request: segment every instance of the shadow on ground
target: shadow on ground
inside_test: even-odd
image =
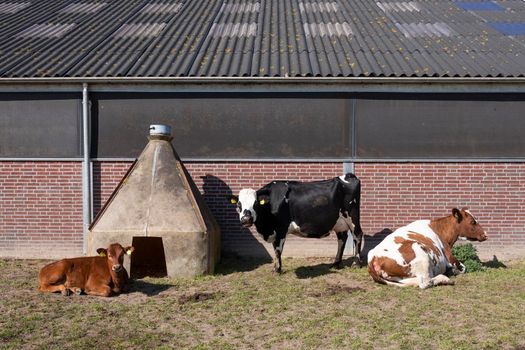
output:
[[[371,235],[365,235],[364,238],[364,243],[365,241],[363,248],[361,252],[362,262],[362,263],[364,267],[367,263],[367,258],[369,251],[373,249],[386,237],[393,232],[392,230],[388,228],[384,228],[384,229]]]
[[[238,272],[246,272],[254,270],[263,265],[272,263],[272,259],[269,257],[246,257],[238,256],[234,254],[229,254],[226,256],[223,255],[219,264],[217,265],[215,273],[217,275],[226,275]]]
[[[367,264],[367,258],[368,252],[374,248],[387,236],[393,232],[390,228],[384,228],[383,230],[372,235],[364,235],[364,244],[361,253],[361,262],[358,261],[357,258],[351,257],[343,260],[342,264],[342,268],[354,266],[361,267],[365,267]],[[322,263],[317,265],[300,267],[295,270],[296,276],[301,279],[313,278],[329,274],[335,273],[336,269],[332,267],[332,263]]]
[[[128,293],[132,293],[136,292],[144,294],[150,297],[158,295],[162,292],[174,287],[174,285],[168,284],[161,284],[151,283],[144,280],[136,279],[138,280],[131,280],[130,287]]]
[[[298,279],[305,279],[314,278],[326,275],[335,273],[337,270],[332,263],[322,263],[315,265],[303,266],[299,267],[294,271]],[[344,268],[355,266],[359,267],[359,264],[356,258],[351,257],[343,260],[341,265],[341,269]]]
[[[483,262],[482,263],[483,266],[489,268],[496,268],[494,269],[503,268],[507,268],[507,266],[505,264],[498,260],[497,256],[495,255],[494,254],[492,260],[487,261]]]

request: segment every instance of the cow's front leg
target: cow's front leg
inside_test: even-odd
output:
[[[108,297],[112,295],[112,288],[107,285],[97,285],[88,287],[83,291],[87,294],[92,295],[106,297]]]
[[[339,269],[342,267],[342,260],[343,254],[346,244],[348,237],[348,233],[349,232],[346,231],[342,232],[337,232],[338,244],[338,249],[334,263],[333,262],[332,267]]]
[[[274,262],[274,271],[278,273],[282,273],[282,262],[281,257],[285,241],[285,237],[277,237],[273,242],[274,251],[275,255]]]
[[[447,259],[451,265],[451,271],[453,275],[456,275],[461,274],[466,272],[466,268],[464,264],[462,264],[452,253],[452,249],[448,246],[446,246],[444,250],[445,255]]]

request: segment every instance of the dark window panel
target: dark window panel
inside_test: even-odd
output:
[[[514,101],[504,100],[488,100],[479,97],[475,100],[465,101],[455,99],[439,100],[385,100],[359,99],[356,103],[356,153],[358,158],[399,158],[403,159],[418,158],[426,159],[439,158],[453,159],[458,158],[504,158],[525,157],[525,139],[522,134],[525,129],[525,101],[519,99]]]
[[[171,125],[173,129],[174,139],[173,143],[181,158],[339,158],[351,156],[349,123],[351,114],[351,100],[338,98],[271,98],[248,96],[244,98],[232,97],[215,98],[205,97],[200,98],[144,96],[137,98],[105,98],[100,95],[96,102],[96,140],[93,150],[93,155],[100,158],[107,157],[135,157],[139,155],[147,141],[146,137],[149,124],[161,123]]]
[[[81,101],[76,94],[52,94],[40,93],[38,94],[0,94],[0,157],[25,158],[63,158],[78,157],[82,156],[81,137]]]

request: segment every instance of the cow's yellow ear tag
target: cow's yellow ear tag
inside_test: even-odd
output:
[[[106,254],[105,253],[101,251],[99,254],[99,256],[104,257],[106,257]]]
[[[231,204],[237,204],[237,200],[233,198],[231,198],[230,201]]]
[[[259,203],[261,204],[259,205],[262,205],[266,204],[266,201],[263,199],[262,200],[261,199]]]

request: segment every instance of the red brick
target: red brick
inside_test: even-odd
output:
[[[437,217],[448,214],[453,206],[469,206],[488,231],[490,239],[486,244],[496,247],[507,245],[525,244],[525,215],[525,163],[359,163],[355,165],[355,173],[362,180],[362,225],[365,232],[371,234],[386,228],[393,229],[416,219]],[[80,162],[0,162],[0,239],[4,242],[0,246],[0,255],[5,255],[8,249],[30,250],[43,253],[51,247],[55,250],[73,255],[80,253],[82,245],[82,193],[81,172],[82,166]],[[239,228],[235,211],[223,200],[226,194],[248,187],[256,188],[276,179],[292,179],[309,181],[341,175],[342,163],[283,163],[261,162],[224,162],[218,163],[190,162],[185,164],[222,228],[225,250],[238,250],[254,237]],[[130,166],[132,162],[95,162],[93,166],[94,210],[96,215]]]

